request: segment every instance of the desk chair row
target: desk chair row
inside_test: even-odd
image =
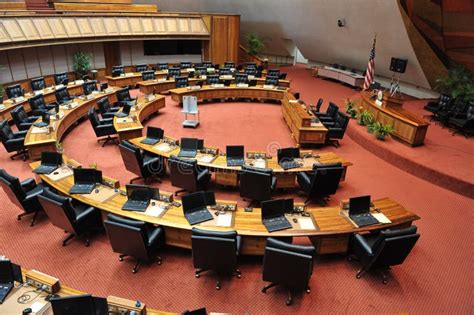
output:
[[[321,112],[321,107],[324,99],[320,98],[315,106],[310,106],[311,111],[318,119],[328,130],[326,137],[327,143],[331,144],[337,148],[340,145],[338,140],[343,139],[350,120],[349,116],[341,112],[336,104],[329,102],[326,112]]]
[[[88,236],[94,231],[104,227],[114,252],[119,254],[120,261],[129,256],[137,260],[131,272],[136,273],[140,264],[145,262],[161,264],[162,260],[158,255],[165,244],[166,237],[164,228],[144,222],[121,217],[113,214],[108,214],[102,226],[100,211],[95,208],[60,195],[42,184],[38,184],[32,179],[21,181],[0,168],[0,184],[11,201],[24,209],[25,213],[37,215],[38,211],[44,211],[54,226],[71,233],[63,242],[63,247],[74,235],[84,239],[86,246],[90,246]],[[293,245],[291,238],[269,238],[267,239],[263,261],[262,280],[270,283],[262,288],[263,293],[277,285],[281,285],[288,290],[287,306],[292,304],[292,291],[305,291],[310,294],[309,282],[312,276],[316,251],[314,246]],[[392,266],[402,264],[414,246],[420,236],[415,225],[404,229],[389,230],[361,235],[355,233],[350,242],[348,253],[350,259],[358,259],[363,267],[355,275],[358,279],[369,270],[381,271],[384,285],[388,280],[386,271]],[[225,275],[234,275],[241,279],[241,273],[238,267],[238,259],[242,241],[236,231],[209,231],[193,227],[191,237],[193,262],[196,279],[205,271],[214,271],[217,275],[216,290],[221,288],[220,278]]]

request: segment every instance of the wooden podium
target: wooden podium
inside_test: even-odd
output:
[[[384,95],[383,93],[383,106],[387,107],[388,108],[400,108],[402,107],[404,102],[403,98],[394,96],[390,96],[388,91],[385,91]]]

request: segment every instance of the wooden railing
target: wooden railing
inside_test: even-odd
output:
[[[252,62],[254,62],[258,65],[264,65],[265,61],[261,58],[257,56],[250,54],[246,48],[242,45],[239,45],[239,63]]]

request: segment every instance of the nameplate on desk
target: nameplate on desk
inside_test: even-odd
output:
[[[34,91],[34,94],[35,96],[44,94],[44,91],[42,90],[38,90],[40,91]]]
[[[263,88],[268,89],[275,89],[275,86],[273,85],[269,85],[265,84],[264,86],[263,84]]]
[[[189,72],[195,72],[195,68],[187,68],[186,71]]]
[[[67,85],[70,86],[74,85],[75,84],[74,80],[73,82],[68,82]]]
[[[207,75],[201,75],[200,78],[205,80],[206,78],[207,80]]]
[[[194,91],[195,90],[199,90],[202,88],[199,86],[190,86],[187,88]]]
[[[4,110],[5,109],[5,105],[1,104],[0,105],[0,110]]]
[[[208,68],[205,70],[209,73],[215,73],[215,68]]]
[[[298,100],[289,100],[289,104],[290,103],[294,104],[299,103]]]
[[[125,77],[129,77],[134,76],[134,73],[125,73]]]
[[[126,74],[122,73],[118,76],[121,77],[125,77],[125,75]]]
[[[381,107],[383,105],[383,101],[377,99],[376,101],[375,99],[375,103],[376,105]]]
[[[103,91],[106,93],[112,93],[113,91],[113,89],[112,88],[108,88]]]
[[[233,79],[233,76],[231,75],[222,75],[221,78],[225,80],[229,80]]]
[[[254,75],[248,75],[248,80],[252,80],[256,78],[255,77]]]
[[[163,73],[167,74],[168,73],[168,69],[166,69],[162,70]]]
[[[31,129],[31,134],[48,134],[49,132],[49,127],[37,127],[33,126]]]
[[[84,84],[84,80],[77,80],[73,83],[76,85],[80,85]]]
[[[216,88],[223,88],[224,86],[224,84],[212,84],[211,87]]]
[[[25,100],[25,97],[21,96],[20,97],[14,98],[14,102],[17,103],[21,102]]]
[[[167,82],[167,79],[165,78],[160,78],[156,81],[160,83]]]
[[[60,89],[64,87],[64,84],[60,84],[55,86],[55,90],[56,90]]]
[[[146,95],[145,98],[147,102],[150,102],[156,99],[156,96],[152,94],[150,95]]]
[[[250,86],[249,85],[244,83],[239,83],[235,86],[242,88],[246,88]]]

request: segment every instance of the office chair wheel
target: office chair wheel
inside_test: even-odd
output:
[[[196,279],[197,278],[200,278],[200,275],[199,274],[195,274]]]
[[[136,269],[132,269],[132,273],[135,274],[137,273],[137,270]]]
[[[385,279],[381,282],[385,285],[389,282],[387,281],[389,280]]]
[[[360,279],[361,277],[360,273],[359,275],[358,273],[356,276],[357,279]]]
[[[242,275],[241,274],[237,274],[237,278],[240,279],[242,278]]]
[[[221,289],[220,282],[217,282],[216,285],[216,290],[220,290]]]
[[[306,290],[307,295],[308,294],[311,293],[311,289],[309,288],[307,289]]]
[[[85,246],[88,247],[90,246],[90,240],[85,240]]]
[[[292,300],[288,299],[286,302],[286,305],[289,306],[292,304]]]
[[[264,293],[266,293],[266,288],[264,288],[266,287],[262,288],[261,292]]]

